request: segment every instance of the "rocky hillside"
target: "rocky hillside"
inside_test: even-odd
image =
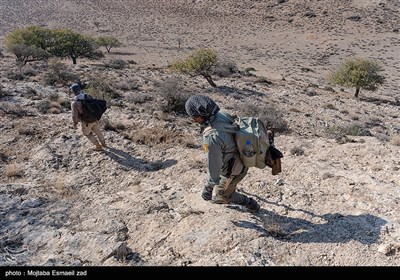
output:
[[[398,1],[307,1],[303,0],[235,1],[168,1],[168,5],[159,1],[77,1],[7,1],[0,8],[0,39],[15,27],[40,24],[52,28],[68,28],[94,36],[111,35],[119,37],[125,45],[108,53],[99,61],[79,60],[76,66],[68,60],[61,60],[65,72],[90,83],[105,81],[110,88],[109,108],[100,123],[109,147],[103,152],[92,152],[91,145],[81,132],[72,128],[68,83],[46,84],[50,64],[42,62],[31,63],[18,70],[12,54],[3,50],[0,68],[0,266],[359,266],[400,266],[400,189],[399,62],[400,58]],[[252,169],[239,186],[239,191],[256,199],[262,207],[260,213],[254,215],[235,205],[215,205],[203,200],[200,194],[206,174],[199,127],[179,111],[168,110],[167,95],[173,83],[178,83],[183,98],[196,93],[206,94],[216,100],[220,107],[235,115],[255,114],[273,119],[278,129],[276,145],[284,153],[282,173],[272,177],[270,169]],[[326,82],[325,75],[347,58],[356,55],[378,60],[385,69],[386,83],[376,92],[362,91],[358,100],[353,97],[354,89],[336,87]],[[238,71],[232,75],[215,78],[218,88],[211,88],[204,79],[173,75],[167,65],[176,58],[181,58],[199,47],[211,47],[218,51],[219,56],[236,64]],[[110,66],[115,59],[128,62],[121,70]],[[248,67],[255,67],[252,75],[243,70]],[[93,23],[97,21],[101,23],[98,29]]]

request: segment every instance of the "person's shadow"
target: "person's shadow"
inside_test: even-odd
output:
[[[110,157],[113,160],[127,168],[136,170],[141,171],[146,171],[148,172],[157,171],[161,169],[167,168],[177,163],[177,160],[170,159],[163,161],[150,162],[145,160],[132,157],[129,153],[123,151],[115,148],[110,147],[104,151],[106,155]]]
[[[290,211],[300,211],[307,214],[314,222],[305,219],[282,216],[269,210],[261,209],[255,216],[256,222],[244,221],[232,221],[233,224],[239,227],[250,228],[260,232],[262,236],[271,236],[277,239],[288,242],[305,243],[344,243],[355,240],[363,244],[372,244],[377,243],[380,237],[381,227],[387,223],[387,221],[379,217],[370,214],[352,215],[343,215],[339,213],[330,213],[319,215],[300,209],[296,209],[282,204],[272,203],[260,198],[259,199],[265,201],[270,204],[275,204],[285,208]],[[239,208],[235,206],[228,206],[231,208]]]

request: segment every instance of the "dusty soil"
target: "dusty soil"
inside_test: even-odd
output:
[[[96,76],[103,77],[120,96],[110,101],[110,107],[101,122],[109,148],[102,152],[90,151],[91,145],[78,130],[73,130],[68,101],[72,98],[66,85],[47,86],[42,82],[46,66],[43,62],[30,63],[23,68],[21,80],[14,74],[18,72],[12,54],[4,51],[1,59],[0,134],[0,266],[238,266],[400,266],[400,260],[400,100],[399,86],[400,38],[399,2],[395,0],[379,1],[306,1],[302,0],[270,1],[154,1],[88,1],[6,1],[0,8],[0,40],[12,29],[29,25],[41,25],[51,28],[69,28],[92,36],[109,35],[117,37],[124,45],[107,53],[102,61],[79,60],[76,66],[68,60],[62,61],[71,72],[88,82]],[[179,76],[186,94],[201,93],[214,98],[222,108],[234,114],[243,115],[249,104],[278,108],[289,129],[276,135],[276,145],[284,153],[282,173],[273,177],[269,169],[252,169],[239,186],[239,191],[253,197],[261,204],[262,210],[254,215],[235,205],[216,205],[202,200],[200,193],[206,174],[199,127],[182,114],[163,112],[165,101],[160,93],[164,82],[173,76],[166,67],[174,60],[182,58],[202,46],[216,49],[220,58],[235,62],[240,72],[230,77],[216,77],[217,88],[211,88],[204,79]],[[384,68],[386,83],[375,92],[362,91],[359,99],[353,98],[354,90],[331,86],[325,76],[352,55],[377,60]],[[370,132],[369,136],[330,136],[328,128],[357,124]],[[116,58],[136,62],[121,70],[100,66]],[[253,75],[242,74],[247,67],[255,67]]]

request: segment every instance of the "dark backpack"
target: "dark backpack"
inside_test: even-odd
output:
[[[103,114],[106,110],[107,109],[106,102],[105,100],[89,98],[88,99],[86,93],[83,100],[78,100],[81,102],[82,106],[82,113],[79,115],[81,120],[87,123],[91,123],[100,120]]]

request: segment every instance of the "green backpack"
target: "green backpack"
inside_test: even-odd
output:
[[[236,119],[239,129],[235,135],[236,144],[243,164],[247,167],[256,167],[262,169],[268,166],[272,168],[276,160],[283,157],[282,153],[274,147],[274,136],[273,131],[267,130],[263,122],[258,117],[244,117]],[[279,164],[280,166],[280,159]]]

